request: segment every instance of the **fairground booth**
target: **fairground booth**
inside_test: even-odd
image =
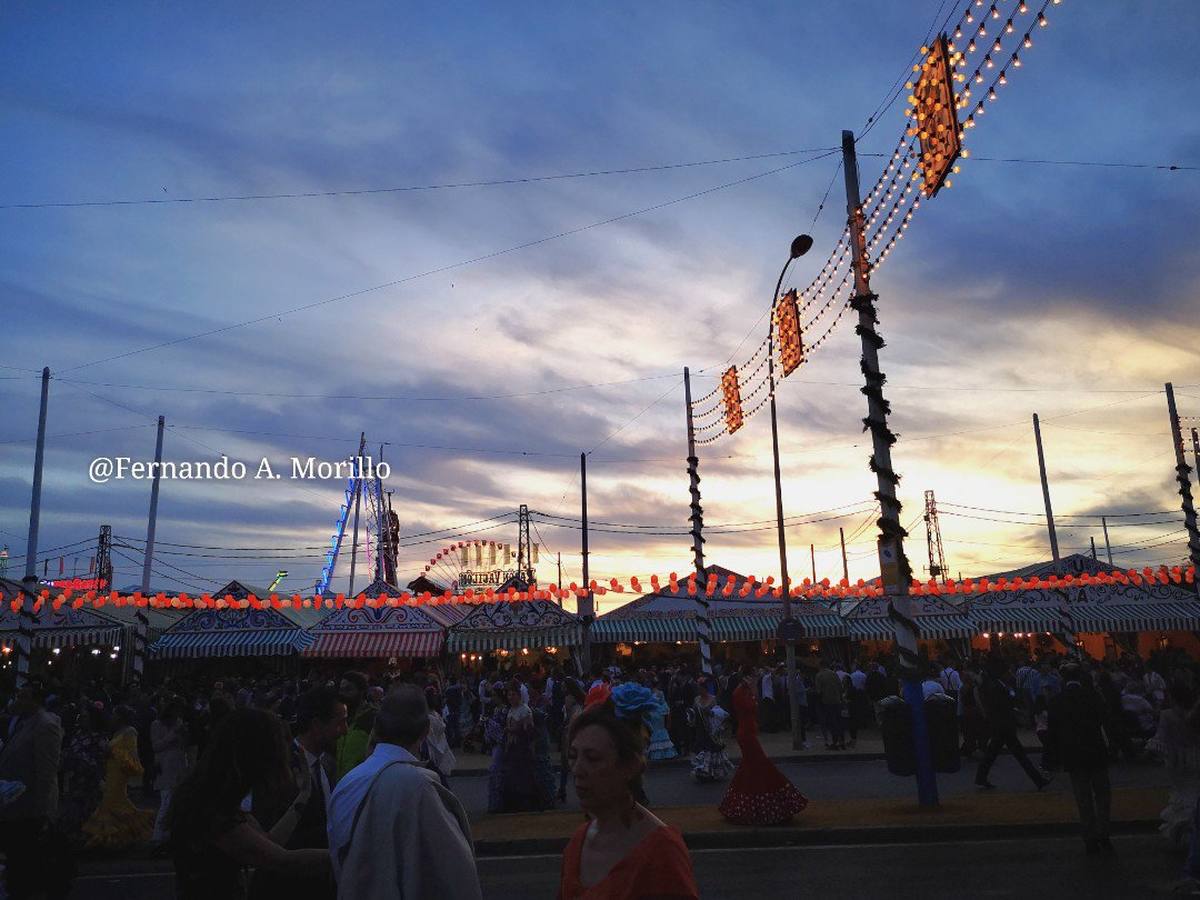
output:
[[[694,662],[698,657],[697,623],[699,604],[682,583],[676,592],[665,586],[656,592],[643,595],[599,617],[591,626],[592,659],[636,666],[668,663],[683,658]],[[713,661],[727,664],[767,662],[782,658],[782,645],[775,641],[778,628],[783,619],[782,602],[768,595],[755,597],[761,584],[749,581],[746,577],[714,564],[705,570],[707,576],[716,576],[719,592],[707,600]],[[822,651],[839,652],[849,633],[834,601],[825,599],[799,599],[792,602],[792,616],[802,623],[802,636],[798,651],[801,656],[818,656]]]
[[[522,665],[570,665],[583,641],[583,624],[579,617],[550,600],[534,599],[522,601],[501,601],[465,605],[465,616],[449,629],[447,640],[448,661],[466,671],[508,671]]]
[[[159,638],[149,645],[149,660],[173,673],[209,672],[237,674],[290,671],[295,669],[297,655],[313,641],[307,630],[324,616],[324,611],[307,608],[296,609],[286,605],[280,608],[201,608],[189,612],[163,632]],[[251,596],[264,599],[270,596],[270,591],[233,580],[219,591],[212,593],[214,597],[244,600]]]
[[[357,668],[372,673],[386,671],[408,671],[443,662],[445,653],[447,630],[467,613],[462,607],[449,605],[401,606],[390,605],[374,606],[354,603],[328,613],[307,632],[312,641],[300,652],[305,662],[336,669]],[[378,598],[399,596],[400,590],[379,578],[355,594],[355,599],[374,600]]]
[[[1161,574],[1113,584],[1096,584],[1060,589],[1035,587],[964,596],[961,605],[975,627],[971,646],[977,650],[1019,646],[1035,653],[1041,650],[1062,652],[1064,648],[1055,635],[1060,632],[1061,606],[1064,596],[1081,648],[1094,658],[1113,658],[1127,653],[1146,657],[1156,650],[1175,646],[1200,659],[1200,604],[1195,585],[1161,578]],[[1010,585],[1032,581],[1040,583],[1054,575],[1095,576],[1123,571],[1081,554],[1062,558],[1060,573],[1051,560],[989,577],[995,582],[1005,581]]]
[[[30,672],[42,672],[49,678],[88,680],[95,678],[117,678],[121,671],[121,651],[126,642],[127,633],[124,624],[101,609],[96,609],[89,605],[76,608],[66,604],[55,610],[50,604],[45,604],[29,618],[32,634]],[[24,594],[22,583],[7,579],[0,579],[0,668],[5,675],[10,674],[19,633],[20,613],[12,610],[12,603]]]

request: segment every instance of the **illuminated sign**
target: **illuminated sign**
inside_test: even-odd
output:
[[[83,591],[102,590],[107,587],[107,583],[104,579],[88,578],[67,578],[43,582],[47,586],[63,590]]]
[[[784,377],[790,374],[803,362],[804,356],[801,327],[799,320],[796,291],[792,290],[777,301],[775,312],[777,331],[777,338]]]
[[[721,384],[722,395],[724,406],[724,415],[728,432],[731,434],[737,431],[743,425],[743,412],[736,366],[732,366],[722,375]]]
[[[928,49],[922,63],[914,68],[921,72],[908,100],[913,108],[909,113],[916,121],[908,130],[909,136],[918,136],[920,148],[919,167],[923,177],[922,190],[927,197],[934,197],[943,185],[962,149],[955,94],[953,65],[959,54],[955,52],[952,56],[946,35],[942,33]]]

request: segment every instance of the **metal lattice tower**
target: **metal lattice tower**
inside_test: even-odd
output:
[[[519,577],[529,584],[534,584],[533,559],[534,549],[530,533],[530,517],[527,505],[523,504],[519,508],[519,524],[517,570]]]
[[[113,590],[112,577],[111,549],[112,541],[112,530],[110,525],[101,525],[96,556],[95,574],[98,590]]]
[[[926,526],[929,563],[928,568],[931,577],[939,578],[943,584],[947,581],[946,574],[948,570],[946,565],[934,490],[925,490],[925,508],[924,519]]]

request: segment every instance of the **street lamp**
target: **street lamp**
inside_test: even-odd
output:
[[[776,326],[775,311],[784,277],[792,262],[807,253],[813,243],[812,237],[802,233],[792,241],[789,257],[780,273],[772,300],[768,347],[768,367],[770,412],[774,467],[776,511],[781,577],[781,594],[783,602],[783,622],[780,627],[785,640],[786,668],[793,750],[800,750],[802,746],[799,712],[799,699],[795,684],[796,670],[795,639],[796,623],[792,619],[782,497],[781,473],[776,402],[775,366],[774,355]]]

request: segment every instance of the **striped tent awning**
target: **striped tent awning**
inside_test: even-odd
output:
[[[1140,604],[1116,604],[1082,603],[1071,605],[1072,617],[1077,633],[1108,632],[1166,631],[1171,630],[1200,631],[1200,602],[1194,601],[1160,602]]]
[[[591,638],[594,643],[646,642],[672,642],[681,641],[690,642],[697,641],[695,619],[679,616],[675,617],[642,617],[612,618],[602,617],[593,622],[590,630]]]
[[[444,643],[444,633],[440,631],[346,631],[309,633],[315,637],[315,641],[301,652],[307,657],[344,658],[390,658],[394,657],[425,658],[438,656]]]
[[[484,652],[503,649],[508,650],[535,649],[549,646],[558,647],[572,647],[582,644],[582,626],[577,623],[546,628],[478,630],[452,628],[447,639],[447,649],[454,652]]]
[[[150,647],[151,654],[163,658],[286,656],[307,646],[311,638],[297,629],[228,629],[217,631],[193,632],[167,632]]]
[[[120,646],[122,640],[123,630],[122,626],[116,624],[109,626],[88,628],[34,629],[32,643],[33,648],[53,649],[92,645],[101,645]],[[0,631],[0,641],[6,646],[13,646],[18,639],[18,631]]]
[[[1008,605],[981,604],[972,606],[968,615],[979,633],[999,632],[1056,632],[1060,629],[1057,609],[1042,605],[1037,606],[1014,604]],[[1072,604],[1073,616],[1075,608]]]
[[[964,615],[921,615],[916,618],[920,638],[942,640],[971,637],[976,633],[977,627]],[[894,639],[894,627],[887,617],[871,616],[859,618],[850,617],[846,619],[849,630],[849,637],[853,640],[877,640],[890,641]]]

